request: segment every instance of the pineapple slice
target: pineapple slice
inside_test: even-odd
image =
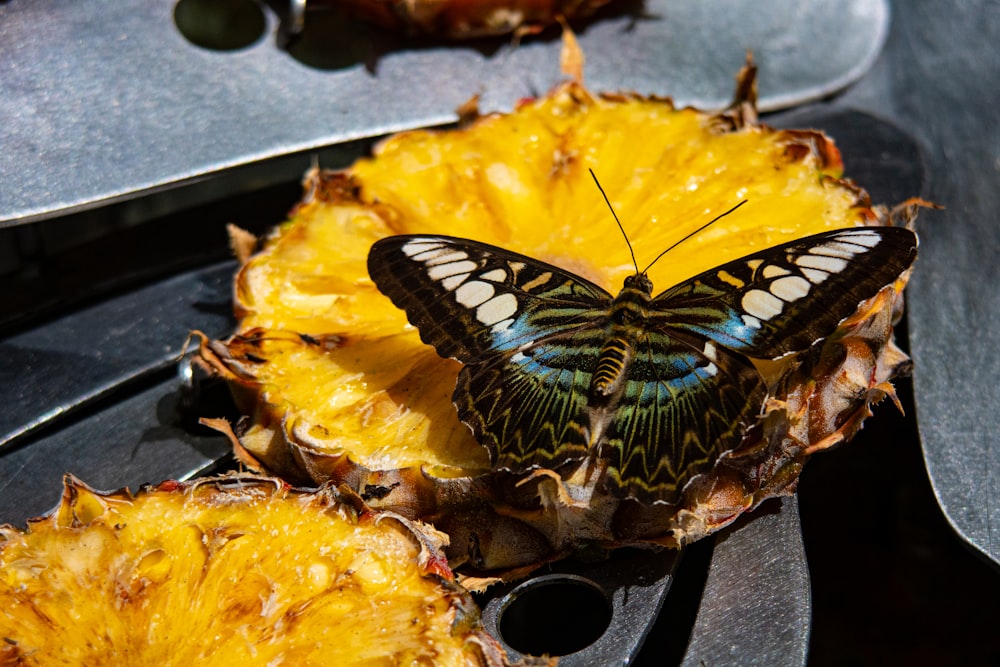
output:
[[[364,20],[394,31],[455,39],[464,39],[515,32],[523,34],[536,32],[562,18],[569,19],[588,16],[610,0],[370,0],[327,0],[319,3],[342,8]]]
[[[816,131],[778,131],[755,123],[753,67],[740,74],[737,102],[723,114],[675,108],[669,99],[623,94],[592,94],[577,81],[566,82],[542,98],[523,101],[513,113],[481,116],[453,131],[408,131],[383,141],[372,156],[339,173],[314,171],[307,176],[303,201],[238,272],[235,291],[240,327],[230,340],[205,342],[202,357],[229,381],[248,419],[230,434],[242,462],[294,481],[347,483],[371,503],[432,523],[451,535],[451,563],[490,571],[527,567],[585,546],[648,543],[679,546],[717,530],[770,496],[792,493],[806,457],[853,436],[873,404],[892,394],[891,379],[908,369],[908,359],[891,339],[907,274],[866,302],[815,350],[757,364],[769,387],[761,439],[719,459],[713,471],[688,486],[677,503],[648,505],[612,497],[597,480],[540,470],[526,477],[490,471],[488,456],[459,421],[450,399],[460,365],[437,355],[370,281],[364,261],[374,240],[396,233],[440,233],[497,245],[560,266],[614,291],[635,271],[627,247],[587,170],[595,171],[623,223],[642,266],[667,247],[746,198],[746,205],[684,243],[653,266],[648,275],[659,290],[745,254],[825,230],[861,225],[910,224],[921,201],[910,201],[892,210],[872,206],[864,191],[842,178],[842,161],[833,140]]]
[[[277,480],[240,475],[184,483],[168,482],[138,492],[99,493],[68,476],[60,505],[49,517],[32,521],[25,532],[6,525],[0,531],[0,665],[194,664],[201,665],[504,665],[502,649],[480,628],[476,606],[455,582],[440,550],[441,534],[391,514],[375,514],[329,488],[313,493],[294,490]]]

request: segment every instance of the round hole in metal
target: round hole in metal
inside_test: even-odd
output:
[[[305,16],[302,30],[291,38],[287,46],[289,56],[309,67],[321,70],[340,70],[356,66],[360,63],[372,64],[377,59],[383,39],[375,28],[352,17],[349,11],[330,6],[310,10]]]
[[[266,32],[266,18],[260,5],[254,0],[178,0],[174,8],[174,22],[178,29],[188,41],[200,47],[213,50],[226,51],[236,50],[248,47],[258,40]]]
[[[582,650],[599,639],[610,623],[613,609],[606,595],[597,584],[583,577],[565,574],[554,574],[538,577],[519,586],[508,594],[499,613],[498,630],[502,639],[508,646],[521,653],[531,655],[563,656]]]

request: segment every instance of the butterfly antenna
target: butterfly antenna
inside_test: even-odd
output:
[[[644,274],[661,258],[670,251],[724,217],[732,213],[747,202],[749,200],[744,200],[722,213],[674,243],[659,254],[642,272]]]
[[[631,255],[632,260],[636,270],[636,273],[639,274],[639,270],[633,248],[623,227],[615,212],[611,203],[603,188],[599,182],[593,170],[594,169],[587,168],[591,175],[600,192],[604,198],[611,212],[623,235]]]

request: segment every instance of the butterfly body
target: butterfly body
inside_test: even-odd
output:
[[[609,306],[608,319],[610,323],[610,336],[601,349],[590,386],[590,403],[596,403],[613,396],[621,389],[626,372],[642,330],[642,324],[647,318],[647,308],[651,298],[652,284],[644,274],[637,274],[626,279],[624,287]]]
[[[649,502],[674,503],[690,480],[709,471],[721,455],[738,447],[760,413],[768,391],[750,358],[772,359],[807,348],[826,337],[865,300],[896,279],[914,261],[917,237],[909,230],[894,228],[856,228],[822,233],[750,255],[705,272],[653,296],[653,284],[642,271],[628,277],[617,296],[561,268],[493,246],[445,236],[394,236],[376,242],[368,256],[369,273],[380,290],[391,298],[439,355],[463,362],[453,396],[459,417],[490,452],[495,467],[519,473],[542,467],[557,470],[589,458],[606,464],[605,484],[613,494]]]

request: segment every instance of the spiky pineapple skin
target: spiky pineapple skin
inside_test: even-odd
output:
[[[169,482],[131,492],[101,493],[68,476],[60,505],[50,516],[32,521],[26,531],[0,526],[0,665],[164,664],[246,665],[396,664],[501,665],[505,659],[497,644],[480,628],[475,604],[455,583],[440,548],[444,540],[439,532],[390,514],[370,512],[355,498],[326,489],[314,493],[292,489],[282,482],[243,474],[184,483]]]

